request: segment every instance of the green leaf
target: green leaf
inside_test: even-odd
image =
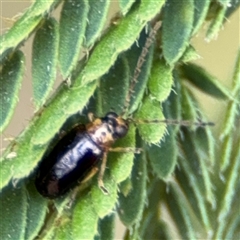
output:
[[[227,6],[230,5],[231,1],[232,0],[216,0],[223,6],[229,7]]]
[[[53,84],[56,77],[57,57],[59,40],[58,27],[57,23],[53,18],[46,20],[36,33],[33,44],[32,61],[32,68],[33,88],[33,92],[34,102],[37,108],[37,109],[41,107],[45,101],[48,95],[52,89]]]
[[[48,231],[46,235],[47,236],[45,236],[41,239],[46,240],[54,240],[55,239],[54,236],[54,232],[52,231]]]
[[[163,46],[162,44],[163,49],[163,53],[164,57],[169,64],[172,65],[181,57],[189,43],[189,41],[192,31],[193,20],[194,14],[194,0],[184,0],[184,4],[178,0],[171,0],[173,1],[168,1],[164,9],[163,16],[162,36]]]
[[[231,135],[235,125],[234,123],[237,118],[239,110],[240,98],[240,93],[239,95],[240,89],[240,52],[239,50],[238,54],[234,70],[233,80],[232,93],[232,98],[229,102],[227,108],[223,125],[223,128],[221,132],[220,138],[223,139],[223,138]]]
[[[181,233],[181,239],[195,239],[199,238],[206,239],[207,237],[196,218],[194,214],[193,210],[189,204],[187,197],[184,194],[181,190],[180,186],[176,183],[176,182],[172,181],[169,183],[170,193],[166,201],[172,214],[177,225]]]
[[[223,193],[221,197],[221,200],[219,204],[218,219],[218,226],[214,234],[213,239],[221,239],[223,235],[225,229],[225,225],[226,225],[228,220],[227,218],[230,213],[231,215],[231,206],[233,202],[235,195],[235,190],[238,183],[239,185],[239,181],[240,161],[240,141],[236,144],[236,148],[235,148],[233,153],[232,154],[232,159],[231,166],[230,170],[226,179],[225,187]],[[239,201],[238,197],[237,196],[237,201]]]
[[[191,183],[193,191],[195,192],[197,198],[202,198],[196,201],[200,203],[204,201],[202,200],[203,195],[209,202],[212,206],[214,208],[216,204],[213,192],[213,184],[211,180],[211,166],[209,163],[208,149],[207,151],[208,145],[206,144],[200,144],[199,137],[203,137],[203,134],[198,134],[202,132],[197,129],[197,133],[188,131],[184,128],[180,135],[181,150],[184,152],[186,160],[189,160],[187,165],[183,160],[182,163],[187,174],[187,178],[189,178],[189,182]],[[209,227],[209,223],[205,226]],[[194,152],[190,150],[195,149]],[[194,174],[198,176],[195,178]],[[204,139],[200,140],[204,142]],[[208,141],[205,139],[206,143]],[[206,224],[206,220],[205,223]]]
[[[110,0],[107,0],[103,1],[89,1],[89,4],[88,21],[85,36],[84,45],[87,47],[91,47],[97,39],[99,36],[103,28],[105,23],[106,23],[108,10],[109,10]]]
[[[233,94],[236,94],[236,97],[240,97],[238,94],[239,93],[240,85],[240,50],[239,48],[238,53],[235,66],[234,69],[233,82],[233,86],[232,88]],[[238,100],[240,99],[238,98],[237,98]]]
[[[193,30],[192,35],[195,35],[197,33],[204,22],[205,18],[206,18],[211,1],[207,0],[203,0],[199,1],[198,0],[194,0],[194,15]]]
[[[132,175],[131,179],[132,183],[132,188],[128,195],[124,196],[121,192],[119,195],[119,205],[118,210],[119,216],[122,222],[127,226],[131,226],[136,223],[140,221],[144,207],[146,199],[146,183],[147,179],[146,164],[146,160],[144,154],[138,154],[140,155],[136,155],[136,157],[134,161],[134,166],[132,171]]]
[[[142,239],[173,239],[170,233],[172,233],[171,232],[167,224],[163,221],[160,222],[158,219],[157,220],[154,214],[153,216],[149,216],[148,223],[148,224],[145,228],[144,234],[142,237]],[[142,225],[140,230],[141,231],[142,229]]]
[[[228,227],[227,225],[227,231],[225,236],[223,237],[226,239],[237,239],[239,235],[239,230],[238,225],[239,227],[240,219],[239,213],[240,212],[236,211],[233,218],[232,217],[232,221],[230,223]]]
[[[118,25],[113,27],[110,30],[96,46],[89,59],[85,67],[83,73],[79,77],[77,81],[82,83],[83,85],[96,79],[106,73],[113,64],[120,53],[128,49],[134,42],[137,38],[143,28],[149,20],[150,20],[160,11],[164,1],[159,1],[149,0],[147,1],[143,1],[141,5],[137,8],[132,11],[124,18],[120,21]]]
[[[67,221],[58,225],[61,225],[57,227],[56,230],[55,234],[53,239],[66,240],[64,239],[69,240],[73,240],[72,235],[72,225],[70,219],[67,220],[69,221],[65,220]],[[46,238],[46,240],[49,239],[47,238]],[[45,236],[47,237],[49,236]]]
[[[16,51],[10,58],[6,59],[0,71],[0,92],[1,96],[0,107],[1,116],[0,131],[1,133],[8,124],[9,123],[14,112],[14,110],[18,101],[18,94],[21,87],[21,83],[24,71],[24,69],[25,59],[21,51]]]
[[[86,194],[83,196],[81,196],[81,199],[77,201],[77,202],[74,208],[72,219],[72,238],[75,239],[93,239],[94,236],[97,232],[97,226],[98,216],[94,209],[92,204],[91,202],[92,200],[90,194]]]
[[[28,38],[31,33],[36,27],[41,20],[43,15],[44,15],[51,11],[51,9],[55,7],[60,1],[58,0],[51,0],[47,1],[43,0],[38,0],[40,1],[35,1],[33,4],[22,16],[7,33],[2,36],[1,36],[0,40],[1,44],[0,51],[1,61],[5,54],[6,54],[8,49],[13,48],[14,48],[27,38]]]
[[[75,66],[76,66],[80,52],[80,49],[82,45],[87,24],[87,20],[89,8],[88,1],[86,0],[82,1],[72,0],[65,1],[61,12],[59,30],[60,37],[59,50],[59,59],[60,67],[63,77],[66,78],[68,77]],[[71,34],[68,34],[70,30]]]
[[[30,182],[26,185],[27,195],[28,195],[27,216],[27,222],[26,226],[25,239],[35,239],[38,234],[44,223],[46,215],[48,210],[47,205],[48,207],[48,200],[44,198],[39,196],[39,194],[36,189],[34,183],[34,179],[31,178]]]
[[[106,216],[104,219],[100,220],[99,225],[99,236],[95,237],[95,240],[114,240],[115,221],[115,214],[113,214]]]
[[[223,125],[223,129],[222,129],[220,137],[222,141],[222,145],[221,147],[222,151],[221,158],[221,163],[220,167],[222,172],[226,170],[229,165],[231,164],[231,153],[233,149],[234,145],[234,134],[232,134],[237,123],[239,116],[239,103],[240,97],[237,96],[239,96],[240,86],[240,53],[239,51],[238,55],[234,72],[233,80],[233,84],[232,91],[233,99],[229,101],[227,108]]]
[[[120,191],[125,197],[129,194],[132,189],[132,183],[130,177],[129,177],[120,184]]]
[[[205,185],[207,188],[207,190],[205,190],[206,194],[203,194],[203,188],[202,181],[199,181],[198,178],[200,176],[196,176],[195,172],[188,163],[188,162],[192,160],[193,159],[180,159],[180,163],[183,170],[184,171],[187,178],[189,184],[191,188],[191,192],[188,190],[186,195],[190,198],[191,198],[191,204],[195,210],[194,212],[197,217],[203,224],[205,228],[203,228],[207,231],[205,232],[212,231],[209,214],[208,213],[208,209],[205,200],[205,196],[207,196],[207,198],[213,207],[217,207],[214,205],[216,205],[212,189],[212,185],[210,180],[209,179],[209,174],[210,176],[208,169],[206,169],[206,162],[202,163],[200,158],[201,168],[201,172],[203,173],[203,177],[207,177],[207,179],[204,179]],[[189,186],[186,187],[189,188]]]
[[[163,136],[164,136],[166,129],[166,124],[160,122],[164,122],[165,119],[163,114],[161,108],[160,104],[155,100],[150,99],[152,98],[146,97],[143,101],[143,102],[139,110],[135,115],[135,122],[137,123],[137,127],[140,134],[140,135],[145,142],[150,143],[155,143],[153,144],[159,143]]]
[[[129,10],[135,1],[133,0],[120,0],[119,3],[120,8],[123,15],[126,15]]]
[[[113,111],[119,114],[123,111],[123,107],[128,93],[129,85],[130,73],[130,69],[126,58],[122,57],[117,60],[114,65],[109,71],[106,75],[102,76],[99,83],[100,85],[98,91],[97,97],[98,101],[97,102],[97,107],[99,116],[101,116],[105,115],[108,111]]]
[[[31,140],[31,133],[27,132],[29,133],[25,133],[23,138],[22,138],[16,142],[12,143],[4,153],[3,157],[1,159],[1,178],[0,189],[1,189],[7,185],[12,178],[14,182],[18,182],[20,178],[24,177],[29,175],[29,174],[36,165],[45,150],[45,148],[39,148],[35,147],[31,144],[29,144]],[[26,154],[29,153],[29,155]]]
[[[20,239],[18,240],[24,239],[27,221],[27,207],[28,207],[26,190],[24,186],[13,187],[13,186],[14,185],[10,184],[1,192],[0,199],[0,213],[1,211],[0,218],[0,233],[1,239]]]
[[[219,9],[217,11],[217,15],[215,12],[215,16],[212,21],[207,31],[206,36],[206,41],[210,41],[217,37],[217,35],[221,29],[224,22],[225,17],[227,8],[227,5],[226,5],[219,7]]]
[[[32,139],[31,139],[35,145],[42,144],[46,144],[61,127],[68,117],[73,114],[83,109],[92,95],[96,87],[96,82],[90,84],[85,86],[80,89],[72,87],[73,88],[68,88],[64,85],[60,88],[58,93],[52,101],[50,105],[45,108],[40,118],[37,118],[34,124]]]
[[[169,97],[168,98],[162,105],[163,105],[164,115],[167,119],[171,120],[178,120],[182,119],[182,107],[181,103],[182,101],[181,90],[182,86],[181,86],[179,77],[177,72],[175,71],[173,71],[174,83],[174,85]],[[174,132],[178,132],[180,125],[178,124],[171,127],[174,128]]]
[[[224,172],[231,163],[231,154],[233,146],[233,139],[231,135],[229,135],[225,137],[224,138],[222,141],[221,147],[222,151],[221,157],[220,161],[221,159],[221,171]]]
[[[108,191],[110,193],[107,195],[106,196],[98,186],[97,183],[96,185],[95,183],[91,189],[91,202],[93,205],[95,211],[98,215],[101,218],[105,217],[107,214],[111,213],[111,212],[115,205],[117,201],[117,184],[114,180],[110,175],[110,174],[106,172],[104,175],[104,180],[103,178],[104,185]]]
[[[240,106],[239,102],[233,102],[234,100],[228,104],[228,108],[229,107],[227,110],[225,120],[223,126],[222,132],[220,136],[220,138],[223,138],[224,136],[231,135],[232,131],[234,131],[234,127],[236,126],[237,128],[239,125],[239,117],[240,111],[239,106]],[[240,94],[239,96],[239,101],[240,99]],[[237,97],[236,100],[238,101]],[[233,123],[232,124],[232,125],[229,124]]]
[[[133,226],[133,228],[127,229],[124,236],[124,240],[140,239],[141,239],[138,232],[137,226]]]
[[[177,143],[173,132],[169,127],[167,131],[168,133],[164,138],[159,144],[159,146],[155,145],[152,145],[147,148],[151,166],[152,166],[153,171],[157,176],[158,178],[162,179],[166,179],[173,172],[177,162]]]
[[[172,88],[173,82],[172,72],[172,68],[168,65],[167,65],[165,61],[158,59],[154,61],[151,71],[151,74],[148,82],[148,86],[151,93],[158,101],[162,102],[166,100],[170,93]]]
[[[193,46],[191,45],[189,45],[186,49],[184,53],[180,59],[180,61],[183,61],[181,62],[186,63],[200,58],[200,57]]]
[[[207,162],[211,164],[211,166],[214,166],[216,158],[215,153],[215,143],[216,145],[215,139],[212,132],[212,127],[207,126],[203,127],[200,127],[196,129],[195,134],[194,136],[193,134],[194,142],[195,140],[198,147],[197,149],[199,150],[199,156],[206,158]]]
[[[229,98],[231,97],[230,93],[227,88],[220,84],[220,82],[214,77],[209,74],[206,70],[199,66],[194,64],[189,64],[181,66],[182,73],[184,78],[185,78],[189,81],[196,87],[207,94],[220,99],[224,99]]]
[[[153,1],[155,0],[142,0],[139,7],[139,20],[142,21],[148,21],[153,19],[156,14],[160,13],[161,9],[165,2],[165,0]]]
[[[181,106],[182,112],[182,117],[183,121],[185,120],[189,121],[189,123],[196,121],[196,120],[198,117],[197,109],[197,105],[195,100],[193,96],[186,87],[182,86],[181,91],[181,100],[182,108]],[[194,126],[189,125],[192,127]],[[180,121],[181,123],[181,120]]]

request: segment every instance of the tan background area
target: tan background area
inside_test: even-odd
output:
[[[207,26],[203,26],[200,34],[194,38],[192,42],[201,57],[201,58],[195,62],[206,68],[211,74],[215,76],[226,86],[231,86],[231,79],[233,72],[233,68],[240,42],[240,11],[236,11],[228,20],[220,32],[216,40],[207,43],[204,39]],[[1,149],[5,147],[9,141],[5,139],[17,136],[24,127],[27,126],[29,120],[33,114],[34,108],[32,98],[31,73],[31,54],[32,36],[21,49],[26,53],[26,67],[18,104],[12,120],[1,138]],[[0,14],[1,18],[0,25],[1,34],[11,27],[15,20],[32,1],[1,1],[0,6]],[[197,94],[200,101],[201,105],[206,112],[208,119],[216,123],[215,131],[217,131],[221,124],[221,119],[223,118],[226,105],[224,101],[219,101],[197,91]],[[116,238],[121,238],[123,230],[120,228]],[[114,8],[117,3],[113,1],[111,11],[115,12]],[[57,81],[62,81],[60,76]]]

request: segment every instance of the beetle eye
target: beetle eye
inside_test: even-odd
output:
[[[115,127],[114,131],[113,136],[115,139],[124,137],[127,133],[128,131],[128,126],[126,125],[119,125]]]
[[[118,116],[116,113],[112,112],[108,112],[105,117],[107,118],[111,118],[115,119],[119,117]]]
[[[113,112],[110,112],[106,114],[104,118],[101,119],[105,122],[106,122],[111,125],[115,128],[116,124],[117,126],[117,121],[115,120],[119,117],[118,116],[117,114]]]
[[[127,134],[128,130],[128,126],[126,122],[123,119],[119,118],[117,114],[113,112],[110,112],[106,114],[106,115],[103,119],[103,121],[107,122],[111,127],[112,130],[111,130],[113,138],[116,139],[124,137]]]

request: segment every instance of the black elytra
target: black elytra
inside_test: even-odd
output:
[[[91,171],[94,166],[100,161],[103,156],[104,152],[106,152],[116,140],[125,136],[128,131],[128,122],[113,112],[108,112],[105,117],[96,119],[92,122],[84,126],[84,128],[76,127],[67,133],[64,137],[60,139],[47,156],[46,154],[41,162],[37,171],[37,176],[35,182],[36,187],[39,193],[45,197],[53,199],[62,195],[82,181]]]

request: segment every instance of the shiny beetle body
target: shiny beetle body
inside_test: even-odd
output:
[[[93,168],[101,159],[104,153],[106,153],[114,142],[119,138],[124,137],[127,133],[128,129],[128,125],[127,121],[118,116],[116,113],[110,112],[105,117],[96,119],[91,123],[87,124],[84,128],[76,127],[74,128],[59,141],[48,155],[43,158],[38,169],[35,184],[39,193],[45,197],[54,198],[61,196],[84,179],[89,174]]]

